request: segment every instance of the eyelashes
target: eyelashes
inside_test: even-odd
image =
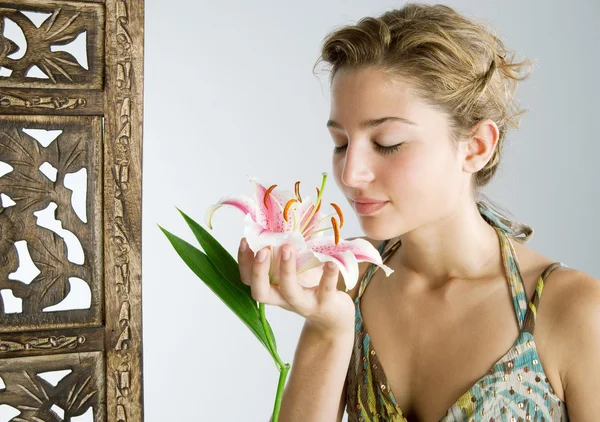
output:
[[[376,150],[380,153],[384,155],[390,154],[397,151],[403,143],[400,143],[395,145],[387,147],[382,146],[378,144],[376,144]],[[341,147],[334,146],[333,150],[334,154],[338,154],[341,153],[346,150],[347,146],[348,145],[345,145]]]

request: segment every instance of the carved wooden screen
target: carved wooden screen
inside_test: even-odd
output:
[[[0,421],[112,421],[127,422],[142,421],[141,224],[141,180],[143,71],[143,1],[124,0],[54,1],[38,0],[0,1]]]

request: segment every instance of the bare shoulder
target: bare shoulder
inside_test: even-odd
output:
[[[383,240],[376,240],[370,239],[367,237],[363,236],[359,237],[348,238],[347,240],[351,240],[359,238],[366,240],[373,245],[376,249],[379,248]],[[360,283],[356,283],[354,287],[346,292],[352,299],[354,301],[357,297],[360,286]],[[366,271],[369,266],[369,262],[358,262],[359,272],[359,280]],[[340,273],[337,286],[338,290],[345,291],[345,283],[343,278]]]
[[[600,405],[597,401],[595,395],[600,388],[600,281],[587,273],[572,268],[562,268],[554,275],[554,280],[548,286],[549,299],[550,311],[553,316],[554,325],[550,334],[553,344],[559,352],[558,357],[560,375],[571,418],[579,420],[593,420],[600,411]]]

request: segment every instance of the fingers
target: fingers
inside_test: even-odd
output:
[[[245,238],[242,238],[240,245],[238,249],[238,264],[240,272],[240,276],[243,283],[249,286],[251,285],[251,275],[252,263],[254,259],[254,254],[249,247],[247,242]]]
[[[333,262],[329,261],[324,264],[324,271],[320,281],[319,288],[319,294],[326,294],[338,291],[337,290],[337,286],[339,277],[339,267]]]
[[[279,290],[284,299],[293,307],[300,309],[302,303],[300,303],[304,292],[302,286],[298,283],[296,273],[296,261],[294,249],[292,245],[284,245],[281,247],[279,271]]]
[[[251,293],[254,300],[264,304],[279,306],[287,310],[291,310],[289,305],[276,286],[270,284],[269,271],[271,263],[271,252],[269,247],[265,247],[258,251],[252,262],[250,270],[250,278]]]

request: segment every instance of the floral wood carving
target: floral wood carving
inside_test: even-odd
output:
[[[0,67],[5,69],[0,78],[3,87],[103,89],[104,23],[104,8],[101,4],[49,1],[45,2],[31,1],[20,2],[17,8],[13,2],[0,1]],[[86,59],[83,63],[63,48],[76,41],[85,43]],[[16,41],[2,35],[7,22],[18,27],[17,32],[22,33],[25,41],[21,46]],[[47,18],[37,26],[24,12],[34,12],[48,14]]]
[[[8,196],[15,204],[7,207],[0,206],[0,290],[10,290],[13,296],[23,301],[21,312],[8,313],[0,300],[0,332],[54,327],[58,323],[64,326],[101,324],[101,272],[102,246],[100,241],[102,228],[101,211],[101,155],[101,123],[98,117],[41,117],[0,116],[0,159],[14,169],[0,178],[0,192]],[[55,216],[62,224],[62,228],[74,234],[81,244],[84,260],[80,263],[74,263],[69,258],[65,240],[50,229],[38,225],[38,217],[34,213],[47,208],[56,203]],[[86,223],[74,210],[72,204],[72,191],[64,185],[65,175],[78,172],[81,168],[86,168],[87,180]],[[64,301],[75,284],[72,276],[86,283],[91,295],[90,309],[48,312],[43,310]],[[38,275],[28,283],[8,277],[20,267],[15,242],[25,240],[32,262],[39,271]],[[62,131],[46,148],[26,131],[33,128],[37,129]],[[55,182],[39,170],[43,163],[48,163],[57,170]]]
[[[0,359],[0,376],[5,387],[0,390],[0,404],[8,404],[10,408],[1,410],[8,413],[13,408],[18,415],[10,420],[17,422],[34,421],[46,422],[75,421],[77,417],[87,414],[93,415],[93,421],[106,421],[105,402],[105,387],[104,358],[102,352],[82,352],[39,357],[29,357]]]

